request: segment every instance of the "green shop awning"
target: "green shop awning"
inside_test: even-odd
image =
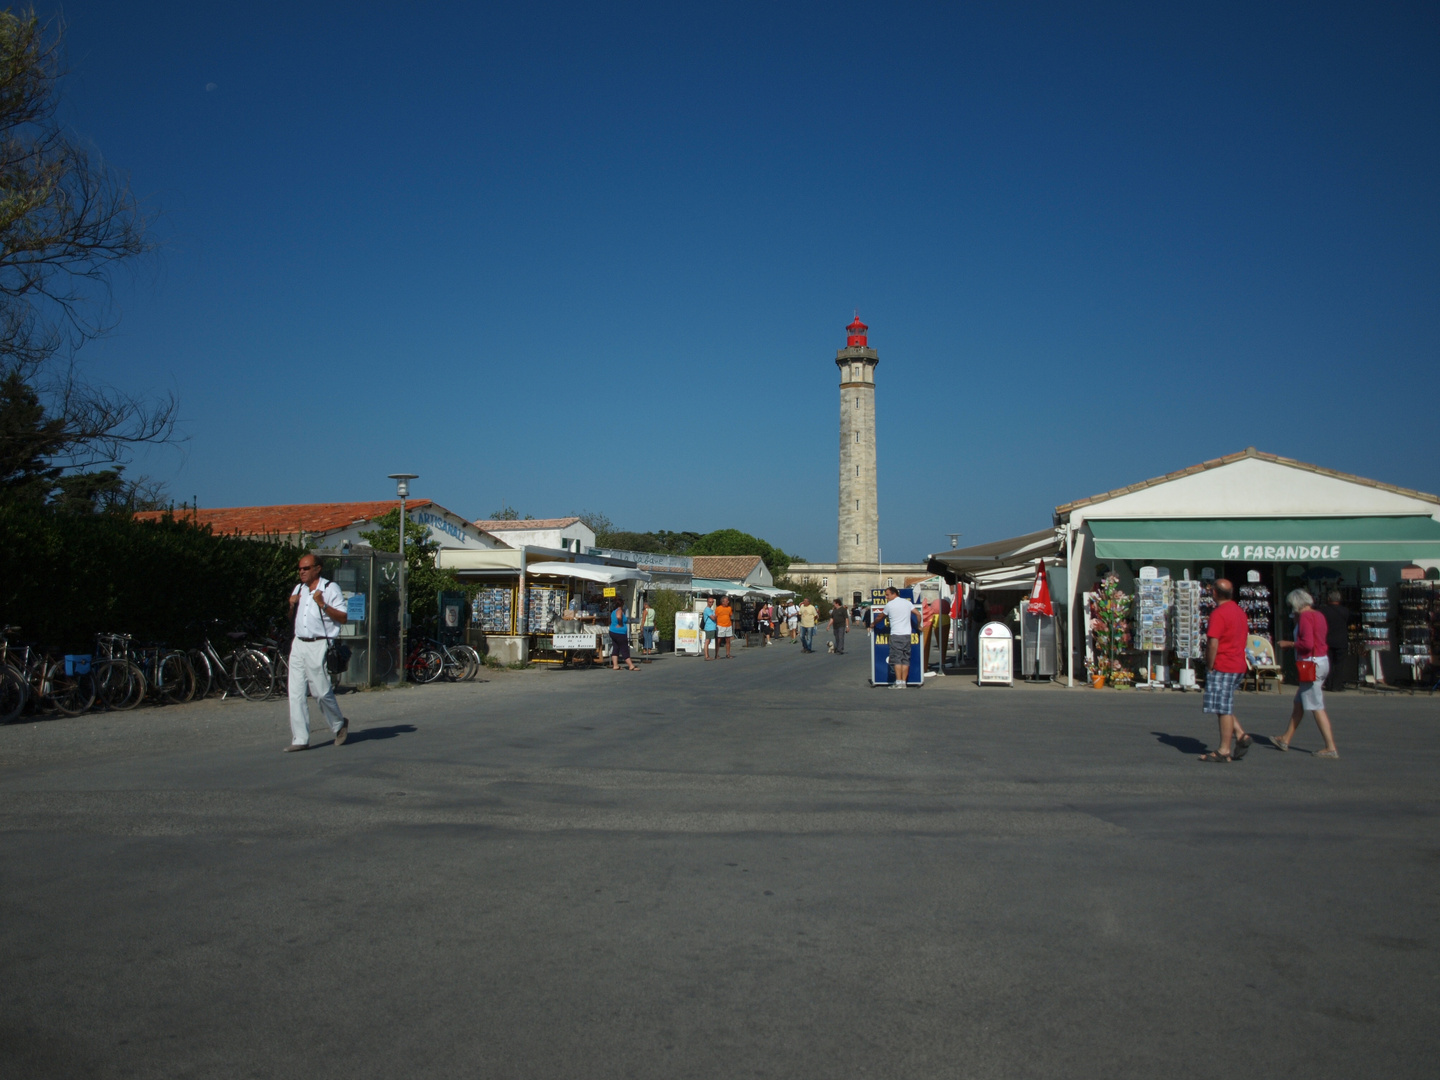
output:
[[[1087,520],[1094,539],[1096,558],[1169,559],[1184,561],[1299,561],[1306,562],[1367,561],[1386,562],[1440,559],[1440,523],[1427,516],[1393,516],[1385,517],[1317,518]]]

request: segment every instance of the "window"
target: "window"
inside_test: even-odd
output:
[[[822,588],[828,589],[828,576],[824,576],[821,580]]]
[[[858,477],[860,474],[860,468],[857,464],[856,469],[856,476]]]
[[[894,584],[893,577],[891,577],[886,580],[887,587],[893,587]]]
[[[856,534],[855,539],[855,544],[858,545],[860,541],[860,539],[859,534]]]
[[[860,435],[859,431],[856,431],[855,436],[855,441],[858,442],[860,441]]]

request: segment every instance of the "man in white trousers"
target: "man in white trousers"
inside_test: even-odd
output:
[[[308,688],[318,701],[322,715],[333,732],[335,746],[343,745],[348,735],[348,721],[342,716],[325,662],[328,641],[347,620],[342,591],[337,584],[320,577],[321,565],[316,555],[307,553],[300,558],[298,565],[300,580],[289,599],[295,630],[289,656],[289,699],[292,740],[286,752],[307,750],[310,742],[310,724],[306,696]]]

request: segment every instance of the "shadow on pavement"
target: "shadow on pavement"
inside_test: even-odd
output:
[[[1173,747],[1181,753],[1189,755],[1198,755],[1206,752],[1208,748],[1207,744],[1189,736],[1177,736],[1159,732],[1150,732],[1156,737],[1158,742]]]
[[[347,737],[346,746],[360,742],[393,738],[399,735],[416,732],[417,728],[410,724],[398,724],[382,727],[374,727],[353,731]]]

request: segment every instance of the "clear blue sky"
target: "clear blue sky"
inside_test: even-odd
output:
[[[414,491],[473,517],[508,502],[538,517],[592,508],[635,530],[739,527],[818,561],[835,558],[838,384],[833,358],[857,305],[877,350],[881,542],[886,560],[917,559],[960,530],[967,544],[1048,526],[1053,505],[1251,446],[1426,491],[1440,488],[1435,392],[1440,348],[1440,4],[972,5],[129,4],[69,2],[68,115],[158,212],[163,254],[153,269],[118,283],[121,329],[82,354],[92,374],[131,388],[177,391],[190,441],[137,464],[204,506],[368,499],[393,495],[387,472],[420,472]]]

